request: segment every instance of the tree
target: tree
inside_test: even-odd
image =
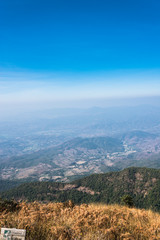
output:
[[[129,207],[133,207],[134,204],[133,199],[130,195],[125,195],[121,197],[121,204],[124,205],[125,205]]]

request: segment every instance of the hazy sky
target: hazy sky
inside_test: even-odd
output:
[[[0,103],[1,109],[20,107],[47,106],[68,107],[74,105],[80,106],[105,105],[104,102],[112,99],[137,98],[146,98],[160,96],[160,4],[160,0],[114,0],[110,1],[106,0],[49,0],[2,0],[0,3]]]

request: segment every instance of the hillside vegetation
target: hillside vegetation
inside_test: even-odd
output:
[[[84,203],[89,203],[96,202],[110,204],[116,203],[120,203],[122,195],[129,194],[133,198],[134,206],[140,208],[149,208],[155,211],[160,211],[160,170],[143,168],[138,168],[132,167],[119,172],[114,172],[103,174],[95,174],[75,181],[69,184],[68,183],[48,182],[39,182],[25,183],[15,188],[1,194],[1,197],[9,199],[13,198],[17,200],[40,201],[45,201],[64,202],[70,200],[77,204]]]
[[[4,211],[0,213],[0,227],[22,228],[27,230],[27,235],[26,240],[70,240],[74,239],[79,240],[83,239],[86,240],[133,240],[156,240],[160,239],[160,215],[151,211],[140,210],[133,208],[129,208],[116,205],[101,205],[89,204],[75,205],[71,202],[63,203],[55,203],[41,204],[37,202],[29,203],[24,202],[20,204],[20,209],[13,212],[6,212]]]
[[[6,191],[13,188],[18,186],[23,183],[22,181],[18,180],[1,180],[0,178],[0,192]]]

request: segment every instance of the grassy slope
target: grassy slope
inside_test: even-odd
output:
[[[21,208],[18,212],[10,213],[0,213],[0,227],[13,227],[27,229],[27,236],[26,240],[70,240],[74,239],[95,240],[99,239],[102,240],[137,240],[141,239],[146,240],[156,240],[160,239],[160,215],[151,211],[140,210],[133,208],[129,208],[116,205],[100,205],[90,204],[74,205],[70,202],[66,203],[55,203],[41,204],[36,202],[32,203],[25,203],[21,203]]]

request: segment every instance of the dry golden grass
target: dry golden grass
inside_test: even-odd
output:
[[[53,203],[43,204],[35,202],[33,203],[21,203],[21,208],[19,211],[12,213],[6,213],[4,212],[0,214],[0,227],[13,227],[27,229],[27,240],[77,240],[83,239],[86,240],[133,240],[156,240],[160,239],[160,215],[151,211],[139,210],[137,209],[124,207],[116,205],[104,205],[88,204],[90,205],[83,204],[79,206],[77,205],[74,206],[71,202],[65,203]]]

